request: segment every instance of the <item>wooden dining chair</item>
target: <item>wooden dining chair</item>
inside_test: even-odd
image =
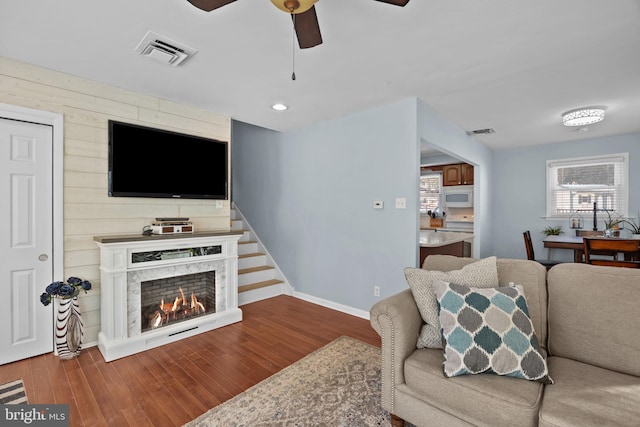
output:
[[[640,268],[640,240],[634,239],[605,238],[591,237],[585,237],[583,241],[585,257],[586,264],[620,267],[635,268]],[[611,259],[596,257],[594,255],[602,256],[603,255],[612,257]],[[618,254],[624,254],[624,259],[617,259]]]
[[[523,232],[524,242],[525,240],[525,246],[527,254],[527,259],[540,263],[548,269],[558,264],[564,263],[564,261],[560,261],[548,259],[536,259],[535,256],[532,242],[530,232],[528,229],[527,231]]]

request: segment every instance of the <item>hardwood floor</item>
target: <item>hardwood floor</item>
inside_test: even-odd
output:
[[[371,328],[369,321],[329,309],[288,296],[278,297],[242,306],[244,321],[114,361],[106,363],[97,347],[86,348],[77,359],[62,361],[52,353],[0,366],[0,384],[19,378],[23,379],[30,404],[66,403],[70,405],[70,426],[180,426],[273,374],[340,336],[346,335],[380,347],[379,335]]]

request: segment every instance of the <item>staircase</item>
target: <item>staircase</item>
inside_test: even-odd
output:
[[[249,225],[244,219],[234,204],[231,209],[231,230],[244,232],[238,243],[238,306],[283,294],[292,295],[292,289]]]

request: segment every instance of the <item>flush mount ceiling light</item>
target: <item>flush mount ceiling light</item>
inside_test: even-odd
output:
[[[591,107],[587,108],[582,108],[569,111],[563,114],[563,125],[568,126],[585,126],[597,123],[603,120],[605,112],[604,108],[598,107]]]
[[[271,107],[272,109],[278,111],[284,111],[288,109],[288,106],[284,104],[278,103],[271,105]]]

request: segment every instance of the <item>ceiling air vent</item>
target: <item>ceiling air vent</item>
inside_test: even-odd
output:
[[[195,54],[197,50],[151,31],[148,31],[135,50],[142,55],[173,66],[176,66],[184,62],[186,59]]]
[[[488,134],[492,134],[496,132],[495,129],[491,128],[487,128],[485,129],[480,129],[469,131],[466,133],[469,135],[477,135]]]

